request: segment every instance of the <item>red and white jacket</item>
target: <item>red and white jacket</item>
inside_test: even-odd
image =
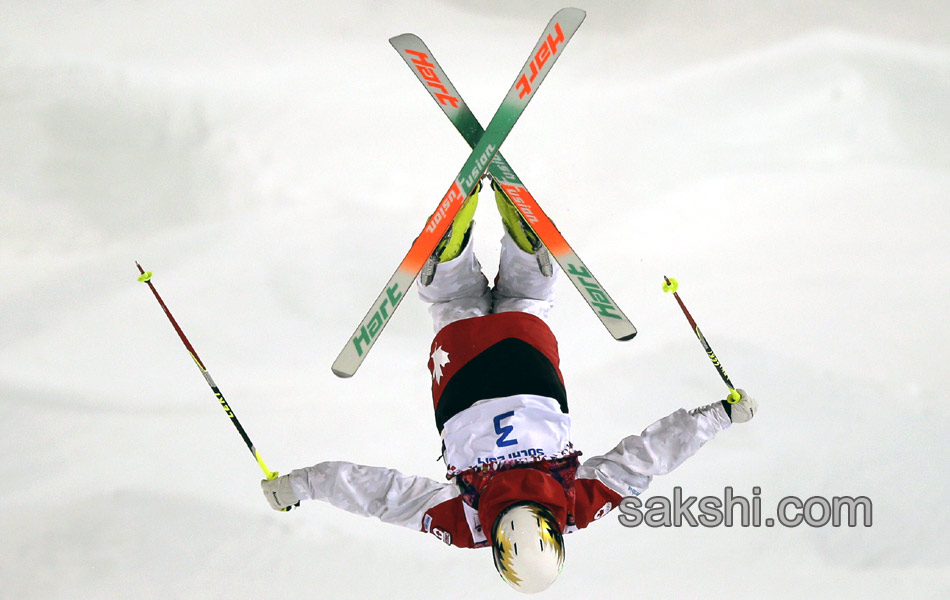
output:
[[[522,313],[503,313],[450,324],[435,337],[430,358],[437,421],[442,433],[448,482],[403,474],[395,470],[343,462],[326,462],[290,472],[291,486],[299,499],[323,500],[347,511],[432,534],[446,544],[468,548],[488,546],[490,525],[506,506],[524,499],[539,502],[551,509],[566,534],[581,529],[612,511],[624,496],[638,495],[648,488],[653,476],[670,472],[731,423],[720,401],[691,411],[680,409],[636,434],[625,438],[612,450],[581,462],[570,440],[570,425],[557,358],[556,342],[541,319]],[[497,375],[499,361],[513,355],[519,358],[518,364],[532,364],[532,355],[523,362],[525,349],[517,344],[508,344],[499,331],[515,332],[517,340],[527,342],[548,365],[541,368],[555,384],[549,395],[519,393],[473,400],[469,391],[485,382],[487,390],[517,391],[521,376]],[[542,378],[526,377],[531,391],[549,389]],[[438,410],[444,401],[464,408],[447,412]],[[467,382],[463,389],[452,392],[452,379]]]

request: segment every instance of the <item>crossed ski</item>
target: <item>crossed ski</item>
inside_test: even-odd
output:
[[[468,115],[465,131],[457,125],[472,148],[472,152],[435,211],[405,257],[333,364],[332,371],[340,377],[350,377],[355,373],[431,254],[444,236],[463,203],[487,169],[524,215],[541,215],[535,219],[529,218],[532,227],[578,287],[586,289],[588,303],[601,302],[604,314],[615,310],[618,316],[612,317],[630,324],[620,339],[629,339],[637,332],[579,260],[571,261],[576,255],[497,152],[563,49],[584,20],[585,12],[578,9],[566,8],[557,12],[548,24],[524,66],[487,127],[483,129],[459,96],[447,87],[432,93],[441,106],[449,105]],[[395,37],[392,41],[400,39],[419,39],[413,35]]]
[[[489,175],[518,210],[613,337],[618,340],[629,340],[637,334],[636,328],[607,293],[541,208],[499,151],[493,158],[488,170]],[[469,145],[475,147],[485,131],[422,40],[414,34],[404,34],[390,39],[391,43]]]

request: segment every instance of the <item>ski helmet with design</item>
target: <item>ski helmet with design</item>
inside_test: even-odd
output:
[[[500,513],[492,527],[492,544],[494,564],[502,579],[516,590],[525,593],[535,593],[547,589],[559,575],[564,563],[564,549],[562,533],[554,514],[544,506],[535,502],[520,502],[507,507]]]

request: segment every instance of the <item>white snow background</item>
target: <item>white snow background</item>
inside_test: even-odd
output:
[[[488,121],[559,2],[173,2],[4,2],[0,14],[0,598],[514,598],[494,572],[489,552],[448,549],[436,539],[312,502],[286,515],[270,511],[260,493],[258,468],[134,267],[141,261],[270,467],[281,472],[334,458],[442,478],[425,364],[432,325],[414,294],[405,301],[356,377],[336,379],[328,368],[467,157],[469,150],[386,40],[407,30],[421,35],[482,122]],[[726,485],[747,496],[759,485],[766,517],[784,495],[867,496],[874,502],[871,528],[624,528],[616,513],[567,539],[567,566],[546,598],[950,597],[947,424],[950,275],[950,5],[942,1],[739,0],[723,2],[587,1],[588,17],[501,150],[568,239],[640,329],[634,341],[614,343],[564,278],[553,322],[570,397],[576,445],[591,457],[679,407],[689,408],[721,399],[726,392],[672,297],[660,290],[664,273],[679,279],[681,295],[732,377],[762,403],[755,421],[726,431],[644,495],[719,495]],[[477,215],[477,249],[491,278],[502,230],[489,195]]]

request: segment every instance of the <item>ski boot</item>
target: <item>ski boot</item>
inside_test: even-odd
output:
[[[550,277],[554,274],[550,254],[543,244],[508,197],[492,178],[491,186],[494,191],[496,204],[507,233],[522,251],[535,255],[541,273],[546,277]]]
[[[439,243],[432,255],[428,258],[419,275],[421,284],[425,286],[429,285],[434,277],[438,264],[451,260],[459,256],[469,240],[475,211],[477,207],[478,195],[481,188],[480,180],[473,191],[464,202],[445,235]]]

